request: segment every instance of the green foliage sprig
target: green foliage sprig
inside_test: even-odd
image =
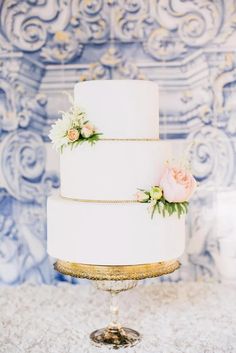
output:
[[[153,218],[156,212],[160,214],[164,217],[174,215],[172,214],[177,214],[178,218],[187,213],[188,209],[189,202],[188,201],[180,202],[170,202],[165,199],[163,192],[161,188],[157,186],[153,186],[155,187],[152,187],[150,191],[149,191],[142,189],[137,189],[139,190],[137,194],[136,194],[138,202],[151,204],[149,209],[151,213],[151,218]]]

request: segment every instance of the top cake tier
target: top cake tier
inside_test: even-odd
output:
[[[155,139],[159,137],[159,115],[158,88],[157,84],[149,81],[139,80],[101,80],[97,81],[89,81],[77,83],[74,89],[74,97],[75,103],[79,106],[86,112],[88,120],[92,122],[99,132],[103,133],[103,138],[118,138],[131,139],[135,138],[140,139]]]

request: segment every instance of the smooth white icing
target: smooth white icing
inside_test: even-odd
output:
[[[99,80],[95,81],[89,81],[77,83],[74,89],[74,98],[76,103],[83,108],[86,113],[88,118],[106,138],[158,138],[159,134],[159,114],[158,87],[156,83],[143,80]]]
[[[157,184],[166,161],[171,159],[171,146],[168,142],[152,141],[99,141],[92,147],[87,142],[72,149],[66,147],[60,158],[61,190],[61,196],[52,197],[48,198],[48,252],[51,256],[67,261],[89,264],[106,265],[130,265],[148,263],[175,259],[183,253],[185,242],[185,216],[179,218],[175,215],[165,218],[157,213],[152,220],[147,208],[149,204],[135,203],[108,203],[80,202],[72,199],[101,200],[132,200],[138,188],[148,189],[152,186]],[[136,138],[153,139],[158,138],[159,128],[158,105],[158,86],[154,83],[146,81],[113,81],[94,81],[78,83],[75,87],[75,101],[87,112],[87,117],[103,134],[102,138],[132,139]]]
[[[183,215],[179,220],[177,216],[164,217],[156,213],[152,220],[147,209],[148,205],[139,203],[131,204],[112,204],[84,203],[62,198],[58,196],[53,196],[48,199],[48,243],[47,241],[48,253],[53,257],[72,262],[102,265],[129,265],[150,263],[178,258],[184,252],[185,238],[185,218]]]
[[[85,143],[72,150],[70,148],[66,148],[60,157],[61,195],[69,198],[110,200],[115,199],[121,200],[128,199],[133,199],[138,188],[150,189],[151,186],[156,185],[163,170],[165,164],[171,157],[171,146],[169,142],[153,141],[99,141],[93,147]]]

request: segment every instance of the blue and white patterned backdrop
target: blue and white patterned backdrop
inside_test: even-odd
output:
[[[1,21],[0,34],[0,276],[0,284],[17,284],[27,280],[38,283],[50,283],[63,278],[55,274],[46,253],[46,197],[59,187],[58,157],[52,150],[47,137],[50,124],[58,117],[57,112],[65,108],[67,102],[61,91],[72,91],[74,84],[80,80],[107,79],[147,79],[157,81],[160,86],[160,117],[161,137],[172,141],[178,154],[183,154],[192,160],[192,168],[200,186],[192,201],[187,226],[188,235],[186,252],[182,259],[182,269],[171,276],[173,280],[189,280],[214,278],[236,280],[236,222],[234,214],[236,209],[235,166],[236,119],[236,0],[27,0],[0,0]]]

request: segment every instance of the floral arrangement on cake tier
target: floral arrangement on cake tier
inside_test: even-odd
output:
[[[92,123],[86,119],[86,114],[80,107],[76,105],[71,95],[66,92],[72,105],[67,112],[60,111],[62,118],[57,120],[52,126],[49,136],[56,150],[60,150],[62,152],[64,147],[69,146],[73,147],[77,145],[86,141],[92,144],[99,140],[101,133],[96,132],[96,129]]]
[[[177,214],[179,218],[183,214],[187,214],[188,208],[189,200],[195,190],[197,185],[196,181],[191,173],[186,169],[170,166],[168,163],[165,167],[163,172],[158,183],[149,190],[145,190],[141,189],[136,193],[136,198],[138,202],[145,203],[150,203],[149,209],[151,213],[152,219],[155,213],[157,212],[164,216],[168,215]]]

